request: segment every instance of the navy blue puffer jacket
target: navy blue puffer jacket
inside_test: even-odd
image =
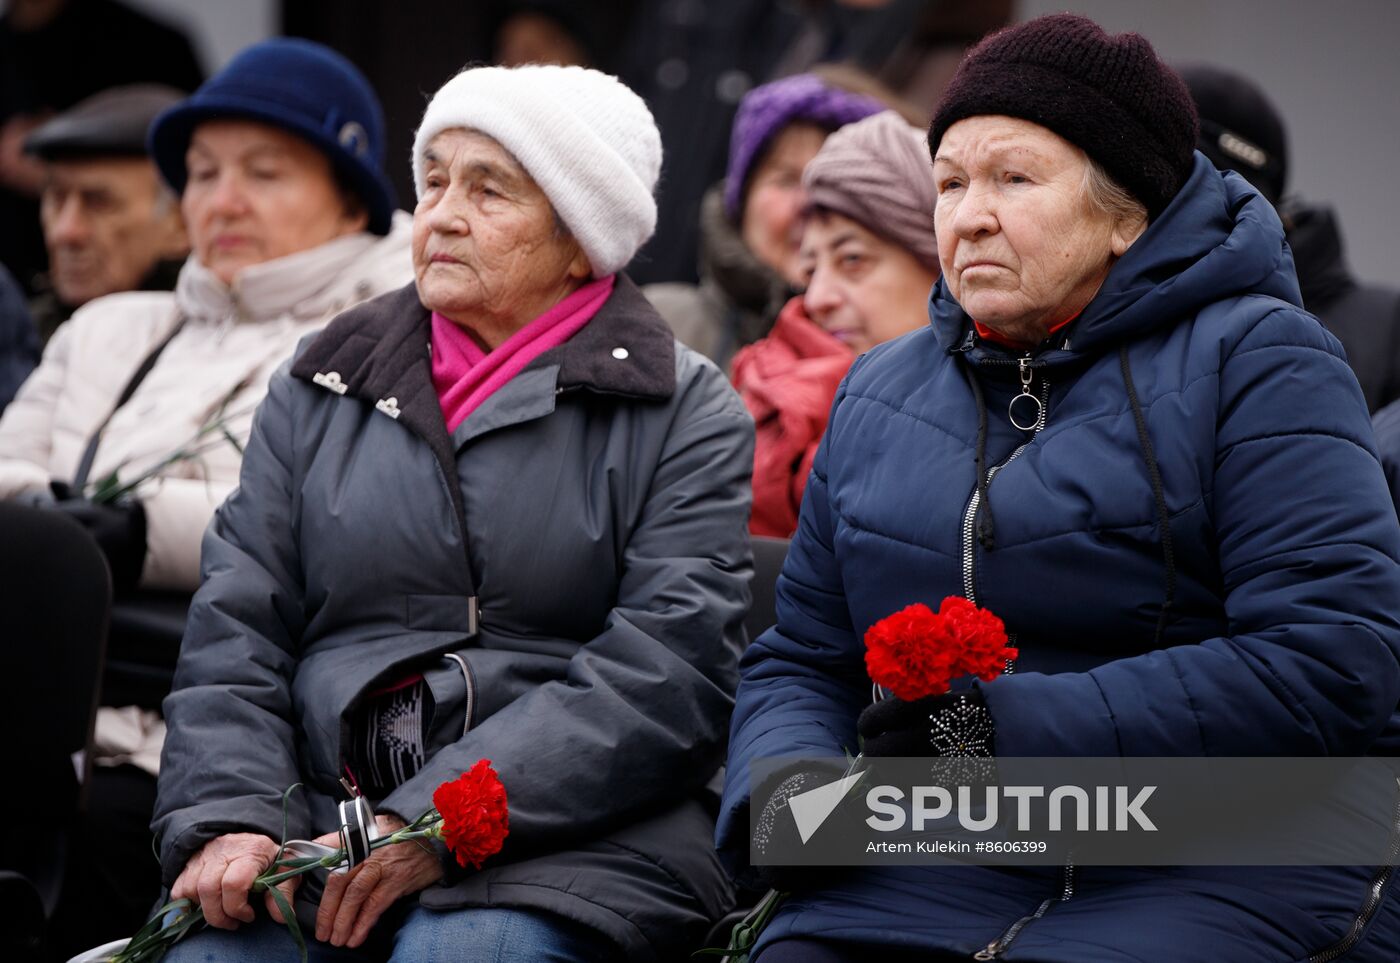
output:
[[[1389,725],[1400,697],[1400,530],[1375,453],[1365,401],[1335,339],[1302,309],[1290,253],[1273,209],[1238,176],[1219,174],[1200,154],[1181,193],[1117,263],[1088,309],[1053,341],[1023,357],[976,338],[970,321],[941,284],[932,293],[930,327],[875,349],[857,362],[837,396],[777,593],[777,626],[753,643],[743,662],[718,842],[734,871],[747,865],[749,761],[799,753],[830,756],[857,749],[855,719],[870,699],[861,639],[869,624],[909,604],[965,593],[1003,617],[1021,650],[1016,672],[981,687],[997,727],[997,752],[1007,756],[1365,755]],[[1371,868],[1041,868],[931,867],[850,871],[836,885],[790,900],[764,933],[764,943],[797,934],[923,948],[1014,961],[1307,961],[1344,948],[1347,961],[1400,959],[1400,911],[1386,871]],[[1040,430],[1020,431],[1007,416],[1024,364],[1047,408]],[[999,466],[973,519],[980,412],[974,382],[984,399],[986,467]],[[1140,413],[1155,457],[1149,460],[1136,423]],[[1006,938],[1013,924],[1043,907],[1045,913]]]

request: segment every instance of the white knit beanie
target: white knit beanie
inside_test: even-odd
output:
[[[595,278],[621,270],[655,231],[657,208],[652,194],[659,176],[662,150],[659,131],[644,101],[616,78],[592,69],[573,66],[528,65],[517,67],[477,67],[455,75],[433,96],[414,139],[413,158],[416,191],[421,198],[424,190],[425,152],[431,140],[444,130],[466,127],[490,136],[511,153],[538,184],[589,259]]]

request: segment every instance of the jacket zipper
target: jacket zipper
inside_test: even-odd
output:
[[[965,598],[977,604],[975,572],[975,520],[980,504],[980,492],[975,484],[963,518],[963,583]],[[1041,406],[1040,416],[1033,428],[1032,437],[1014,450],[1006,460],[988,470],[986,483],[988,487],[997,473],[1016,459],[1030,444],[1045,425],[1050,386],[1048,380],[1042,379],[1041,391],[1039,399]],[[1022,357],[1019,362],[1023,376],[1031,370],[1030,357]]]
[[[1068,859],[1063,869],[1064,874],[1061,895],[1045,899],[1033,913],[1019,919],[1015,922],[999,937],[973,955],[973,959],[979,961],[992,961],[1000,959],[1028,924],[1042,917],[1054,904],[1070,901],[1074,894],[1074,865]]]
[[[1063,869],[1061,895],[1043,900],[1034,912],[1017,920],[1002,934],[973,956],[974,961],[992,961],[999,959],[1031,921],[1041,918],[1055,903],[1067,901],[1073,897],[1075,888],[1075,870],[1072,861],[1067,859]],[[976,553],[975,522],[981,499],[979,490],[974,486],[963,520],[963,576],[965,597],[976,605]],[[988,487],[997,473],[1020,456],[1046,424],[1050,386],[1048,380],[1042,379],[1039,401],[1040,407],[1039,415],[1032,429],[1032,437],[1012,451],[1004,461],[988,470],[986,482]],[[1033,376],[1031,359],[1028,354],[1017,361],[1024,394],[1029,394],[1029,382]],[[1008,661],[1007,672],[1013,671],[1013,664]]]
[[[462,663],[464,670],[464,676],[466,683],[465,699],[466,705],[465,711],[464,734],[473,727],[476,704],[476,691],[475,674],[469,663],[463,658]]]
[[[1387,885],[1394,871],[1394,864],[1400,852],[1400,800],[1398,800],[1392,818],[1392,827],[1386,865],[1379,867],[1372,878],[1365,900],[1346,934],[1335,943],[1307,957],[1308,963],[1329,963],[1348,953],[1360,940],[1373,916],[1379,908]]]
[[[1021,918],[1014,923],[997,939],[989,943],[986,947],[974,954],[973,959],[979,961],[993,961],[999,959],[1006,950],[1019,935],[1022,929],[1032,921],[1041,918],[1052,905],[1056,902],[1058,898],[1052,897],[1043,901],[1034,913]]]
[[[462,672],[465,687],[464,696],[465,707],[463,735],[470,731],[473,725],[476,697],[476,687],[474,671],[462,656],[455,652],[446,652],[443,657],[456,663]]]

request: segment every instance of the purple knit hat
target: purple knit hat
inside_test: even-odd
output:
[[[731,220],[738,224],[744,198],[753,166],[774,137],[787,125],[796,121],[803,121],[833,130],[886,109],[885,105],[873,98],[831,86],[812,74],[801,74],[784,78],[755,88],[745,95],[738,108],[732,130],[724,196],[725,209]]]

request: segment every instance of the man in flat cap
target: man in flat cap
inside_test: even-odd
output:
[[[85,99],[35,130],[25,142],[25,150],[45,163],[45,176],[39,209],[49,260],[48,290],[35,297],[30,309],[44,342],[79,307],[95,298],[126,290],[171,290],[189,249],[179,207],[146,152],[146,131],[157,113],[184,98],[180,91],[159,85],[133,85],[113,88]]]

